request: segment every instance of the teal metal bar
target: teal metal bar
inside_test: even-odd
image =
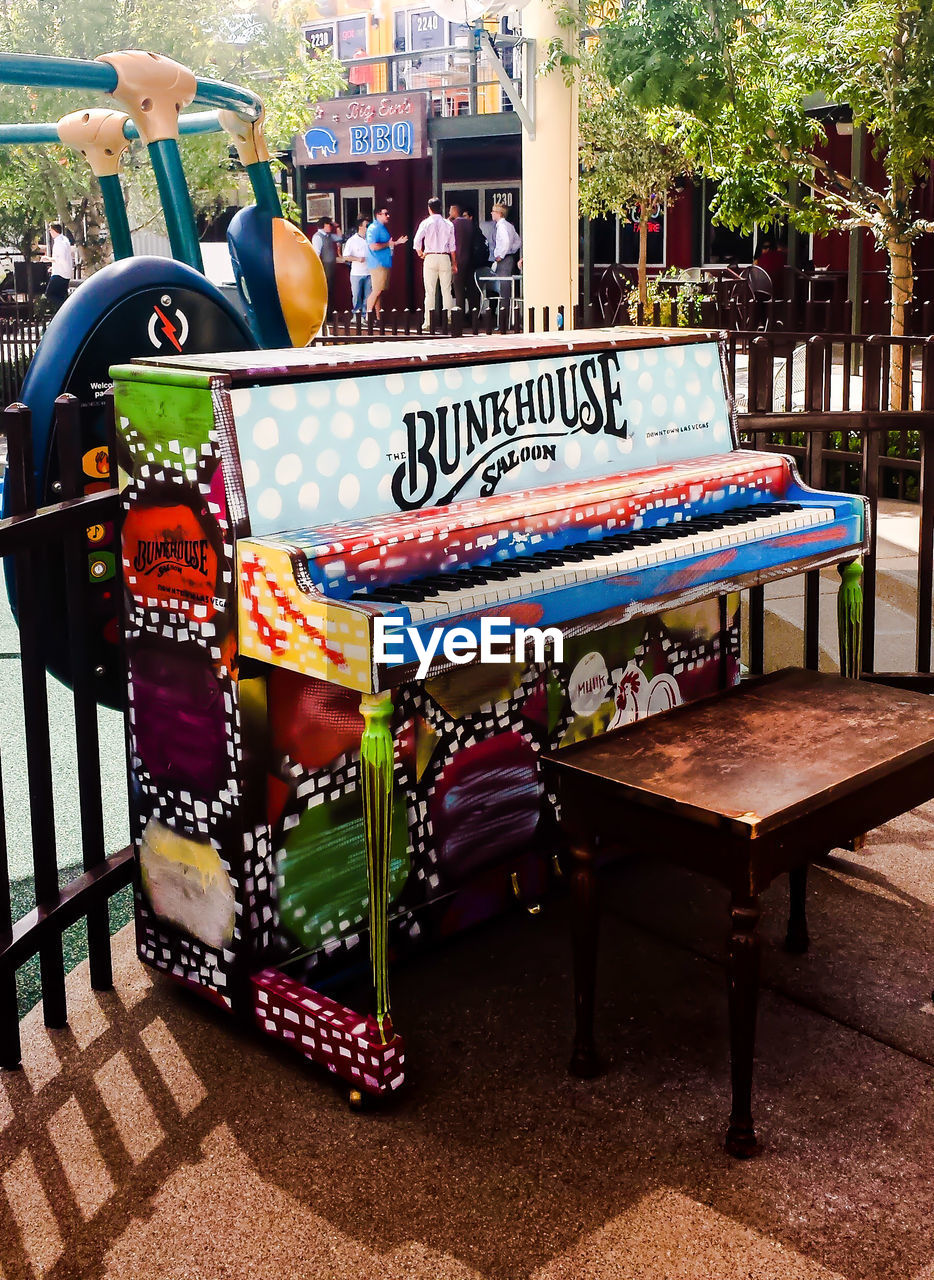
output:
[[[98,178],[103,198],[114,258],[116,260],[133,257],[133,250],[125,203],[118,175],[103,175]]]
[[[179,131],[182,136],[223,132],[222,127],[217,117],[216,111],[211,111],[179,116]],[[129,139],[139,134],[132,122],[129,122],[133,129],[132,134],[127,126],[123,132]]]
[[[32,124],[0,125],[0,144],[21,145],[28,145],[54,143],[59,141],[56,124]]]
[[[72,88],[110,93],[117,87],[117,73],[109,64],[93,61],[34,55],[3,53],[0,57],[0,83],[39,87]]]
[[[178,145],[174,139],[152,142],[148,148],[151,162],[156,178],[173,256],[177,260],[184,262],[203,274],[203,264],[197,232],[193,208],[182,166]]]
[[[282,211],[280,197],[269,164],[263,160],[246,166],[246,172],[249,177],[254,194],[257,207],[265,211],[273,217],[282,217]]]
[[[261,117],[263,110],[262,100],[255,94],[248,90],[225,82],[199,79],[194,103],[201,105],[234,111],[244,119],[254,122]]]
[[[27,145],[57,143],[59,139],[56,122],[39,124],[0,125],[0,144],[11,145]],[[222,128],[217,118],[216,112],[202,112],[179,116],[179,133],[184,136],[222,132]],[[128,120],[124,127],[124,136],[129,140],[135,140],[139,138],[138,130],[132,121]]]
[[[0,83],[21,85],[80,89],[112,94],[117,85],[117,73],[110,64],[96,61],[20,54],[0,53]],[[252,121],[258,120],[262,112],[262,101],[250,91],[225,82],[199,79],[196,83],[196,103],[213,108],[233,110],[243,118]]]

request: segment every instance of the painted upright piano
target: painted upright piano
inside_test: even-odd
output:
[[[867,537],[864,499],[806,489],[785,457],[738,449],[717,337],[684,331],[618,330],[152,359],[113,370],[125,508],[123,539],[134,840],[138,849],[137,932],[140,958],[254,1022],[367,1094],[395,1089],[404,1079],[403,1043],[389,1016],[389,958],[544,893],[560,870],[538,767],[538,753],[730,685],[739,677],[739,590],[747,585],[858,557]],[[506,641],[522,627],[531,634],[505,662],[464,662],[486,619]],[[367,974],[370,1007],[350,1008],[341,979]],[[555,627],[563,646],[536,634]]]

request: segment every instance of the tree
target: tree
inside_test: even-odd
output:
[[[934,7],[926,0],[768,0],[755,7],[740,0],[623,0],[604,16],[600,45],[601,68],[608,79],[642,108],[666,107],[681,112],[685,144],[705,173],[720,181],[714,212],[716,220],[746,229],[785,213],[793,225],[805,231],[868,228],[889,257],[893,334],[903,335],[912,294],[912,246],[918,237],[934,228],[912,208],[912,190],[929,175],[934,146]],[[879,189],[833,166],[824,150],[825,126],[806,109],[814,99],[850,106],[854,125],[866,130],[886,177]]]
[[[610,213],[627,220],[634,205],[641,209],[639,228],[638,290],[643,309],[647,307],[647,249],[648,211],[656,200],[666,196],[674,200],[673,187],[678,178],[690,170],[691,164],[678,142],[678,135],[670,113],[660,109],[642,109],[612,85],[586,58],[582,64],[579,125],[581,166],[579,192],[580,211],[589,217]]]
[[[269,99],[267,136],[273,149],[285,149],[309,102],[335,94],[343,83],[340,65],[331,57],[307,59],[297,21],[289,14],[276,20],[230,11],[223,0],[162,0],[156,5],[138,5],[129,0],[88,0],[78,6],[55,0],[7,0],[0,12],[0,47],[7,51],[90,58],[113,49],[142,48],[172,56],[202,77],[233,80]],[[91,266],[106,250],[100,192],[84,160],[65,147],[0,147],[0,238],[27,255],[49,219],[58,218],[70,225]],[[226,134],[183,139],[182,157],[196,213],[212,213],[238,183],[236,167],[229,159]],[[0,121],[8,124],[55,120],[67,112],[109,100],[63,91],[4,87],[0,100]],[[123,163],[131,225],[142,226],[161,217],[145,149],[136,142]]]

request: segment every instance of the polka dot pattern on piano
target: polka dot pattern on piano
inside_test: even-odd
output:
[[[314,381],[232,389],[230,396],[240,451],[241,470],[253,535],[351,519],[365,512],[369,517],[597,476],[624,466],[628,470],[730,451],[731,427],[715,343],[570,356],[565,360],[507,361],[456,368],[435,368],[353,378],[326,376]]]

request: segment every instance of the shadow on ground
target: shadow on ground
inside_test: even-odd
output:
[[[239,1033],[222,1014],[143,972],[133,958],[131,929],[117,938],[116,990],[101,996],[88,992],[83,968],[71,975],[72,1025],[65,1031],[45,1033],[37,1009],[24,1022],[24,1070],[0,1076],[0,1273],[8,1280],[34,1276],[163,1280],[222,1280],[255,1277],[374,1280],[716,1280],[932,1279],[934,1021],[930,1001],[933,889],[924,855],[934,833],[934,811],[926,808],[874,832],[866,849],[813,872],[812,954],[796,959],[775,951],[786,904],[783,884],[769,894],[756,1094],[763,1151],[757,1160],[737,1164],[721,1150],[728,1102],[724,973],[719,964],[727,903],[702,881],[641,861],[617,870],[608,881],[602,954],[600,1027],[607,1073],[594,1083],[569,1079],[570,987],[565,903],[557,901],[536,918],[518,913],[398,972],[394,988],[396,1020],[407,1036],[411,1071],[407,1090],[385,1111],[358,1115],[323,1075],[262,1038]]]

